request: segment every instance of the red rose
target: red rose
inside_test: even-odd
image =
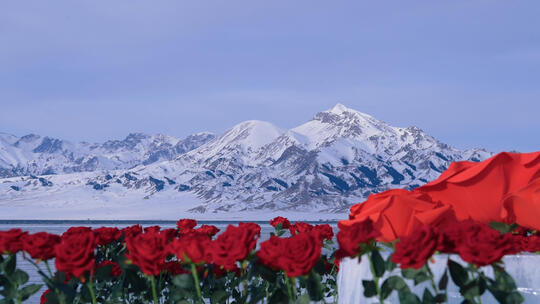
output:
[[[480,223],[476,223],[467,225],[467,230],[463,230],[462,237],[458,245],[457,251],[462,259],[467,262],[472,263],[478,266],[484,266],[500,260],[504,255],[516,253],[515,243],[511,234],[500,234],[497,230],[491,229],[488,225]]]
[[[61,235],[62,238],[67,237],[68,237],[75,234],[86,233],[92,231],[92,228],[88,227],[84,227],[80,226],[82,227],[71,227]]]
[[[177,226],[178,230],[183,231],[190,230],[194,228],[197,224],[197,221],[193,219],[181,219],[177,221]]]
[[[116,277],[122,274],[122,271],[118,263],[117,263],[113,261],[103,261],[95,268],[98,269],[101,267],[105,266],[112,265],[112,267],[110,273],[111,276]]]
[[[470,220],[458,222],[457,221],[448,223],[439,227],[438,226],[439,238],[437,250],[443,253],[457,253],[457,249],[462,239],[462,234],[467,230],[469,226],[474,225],[474,222]]]
[[[42,260],[48,260],[55,257],[55,252],[54,248],[56,244],[60,243],[61,239],[59,235],[51,234],[44,232],[40,232],[33,234],[29,235],[25,235],[22,240],[23,244],[23,248],[32,258]]]
[[[290,226],[289,229],[289,230],[292,236],[298,233],[307,232],[312,230],[313,228],[313,226],[311,224],[303,222],[296,222],[296,223]]]
[[[126,238],[126,244],[128,252],[125,256],[140,268],[142,272],[148,275],[157,275],[160,273],[162,265],[165,261],[166,253],[167,255],[166,248],[167,241],[166,237],[162,234],[154,232],[146,232],[133,237]]]
[[[120,230],[123,232],[124,236],[124,241],[128,239],[136,236],[142,233],[143,231],[143,229],[139,224],[127,227],[126,227]]]
[[[48,289],[44,291],[40,298],[40,304],[46,304],[48,302],[47,297],[47,296],[50,292],[50,289]]]
[[[210,236],[214,236],[221,230],[216,227],[217,226],[209,225],[202,225],[201,227],[194,230],[195,231],[199,233],[205,234]]]
[[[95,263],[94,256],[95,242],[95,238],[92,231],[80,231],[80,232],[63,237],[60,243],[55,248],[56,259],[55,260],[56,269],[63,272],[74,275],[76,277],[81,278],[86,272],[90,272],[94,269]]]
[[[255,248],[258,236],[257,232],[261,230],[259,226],[257,230],[256,224],[244,224],[240,223],[238,227],[229,224],[226,231],[219,235],[216,240],[212,241],[210,247],[213,262],[218,265],[227,267],[233,265],[238,261],[245,259],[250,252]]]
[[[332,227],[328,224],[324,224],[320,225],[316,225],[313,227],[313,231],[315,231],[319,236],[321,240],[330,240],[332,239],[334,235]]]
[[[249,222],[247,223],[239,222],[238,227],[247,229],[250,231],[250,235],[248,238],[253,240],[254,244],[253,246],[249,246],[251,247],[255,247],[257,238],[260,237],[261,227],[257,224]]]
[[[16,228],[18,229],[11,229],[7,231],[0,231],[0,255],[8,252],[14,254],[21,250],[23,246],[22,239],[27,233],[22,231],[23,230]]]
[[[535,253],[540,251],[540,236],[536,235],[526,236],[525,236],[518,235],[514,236],[516,243],[518,243],[522,251],[531,252],[531,253]]]
[[[96,238],[96,245],[102,245],[100,246],[106,245],[114,241],[118,240],[121,236],[122,232],[117,228],[115,227],[102,227],[93,230],[94,234]]]
[[[438,235],[431,226],[425,225],[412,232],[409,236],[405,236],[400,239],[400,241],[395,244],[395,251],[391,259],[394,263],[399,264],[401,268],[411,268],[420,269],[435,252],[438,244]]]
[[[283,270],[290,277],[295,277],[308,274],[318,261],[321,255],[322,245],[318,237],[317,233],[303,232],[288,238],[281,238],[274,236],[260,245],[260,249],[257,255],[261,262],[269,267]]]
[[[200,263],[205,262],[209,262],[211,258],[209,255],[208,249],[210,245],[210,240],[209,236],[202,234],[198,234],[195,233],[186,235],[174,240],[167,246],[168,253],[175,255],[178,259],[184,262]]]
[[[259,251],[256,252],[257,257],[261,263],[271,268],[278,269],[280,268],[279,263],[279,258],[283,250],[282,246],[284,245],[283,238],[278,237],[272,234],[269,239],[261,243],[260,246]]]
[[[190,274],[191,272],[187,270],[184,269],[181,264],[177,261],[167,261],[169,262],[165,262],[162,266],[162,270],[165,271],[171,275],[176,276],[182,274]]]
[[[163,234],[167,241],[169,243],[174,240],[177,236],[178,232],[177,229],[173,228],[168,228],[170,229],[165,229],[159,232],[162,234]]]
[[[363,221],[351,223],[350,225],[341,225],[341,223],[337,223],[340,230],[337,235],[337,239],[340,247],[340,254],[344,256],[354,256],[361,253],[360,243],[367,243],[371,240],[377,238],[382,234],[376,229],[375,229],[373,221],[369,218],[368,218]]]
[[[146,227],[144,229],[144,232],[160,232],[161,228],[160,226],[156,225],[152,226]]]
[[[284,229],[289,229],[291,225],[288,219],[280,216],[278,216],[271,220],[270,223],[271,226],[275,227],[279,224],[281,224],[281,228]]]

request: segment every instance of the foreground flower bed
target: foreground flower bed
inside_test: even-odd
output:
[[[447,301],[447,290],[449,283],[457,285],[465,303],[480,303],[481,294],[488,292],[501,303],[522,303],[523,299],[501,261],[505,255],[540,251],[540,236],[527,229],[495,223],[490,226],[469,220],[448,222],[435,226],[421,226],[410,234],[392,242],[378,242],[382,234],[370,219],[346,225],[339,225],[338,244],[334,246],[332,229],[329,225],[291,224],[286,218],[278,217],[270,222],[276,228],[269,239],[258,244],[261,227],[253,223],[230,225],[221,234],[215,226],[204,225],[197,227],[196,221],[187,219],[178,221],[176,229],[162,229],[157,226],[143,228],[137,225],[121,229],[104,227],[96,229],[85,227],[72,227],[60,236],[43,232],[30,234],[17,229],[0,232],[0,282],[2,303],[22,303],[39,290],[43,285],[27,284],[28,275],[16,267],[16,254],[35,265],[47,289],[40,298],[42,303],[283,303],[338,302],[336,279],[340,260],[346,257],[361,259],[370,263],[371,277],[361,278],[365,296],[382,303],[394,292],[401,303],[443,303]],[[434,254],[441,255],[453,254],[454,258],[447,258],[447,267],[440,277],[435,277],[429,266]],[[421,293],[415,294],[410,287],[425,282],[431,282]],[[486,267],[492,268],[494,277],[485,276]],[[53,259],[57,271],[53,274],[49,262]],[[396,267],[402,268],[396,276]]]

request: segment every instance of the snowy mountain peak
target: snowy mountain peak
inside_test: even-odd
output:
[[[59,139],[31,134],[20,137],[9,135],[0,134],[0,178],[5,177],[29,175],[59,174],[66,173],[106,170],[128,169],[142,164],[146,165],[156,162],[169,160],[194,149],[213,139],[214,135],[210,133],[195,135],[182,139],[160,134],[150,135],[139,133],[132,133],[121,140],[110,140],[103,143],[90,144],[85,142],[73,143]]]
[[[270,143],[285,132],[285,131],[268,122],[256,120],[248,120],[250,121],[245,121],[236,125],[222,135],[218,137],[218,141],[225,145],[231,145],[229,144],[239,145],[252,150],[257,150],[265,145]]]
[[[338,103],[335,105],[330,109],[327,112],[333,113],[338,115],[342,113],[351,110],[342,104],[340,103]]]
[[[343,114],[353,115],[365,119],[378,121],[375,118],[368,114],[349,108],[342,104],[338,103],[335,105],[330,109],[326,111],[320,112],[323,113],[329,113],[337,115],[345,115]]]

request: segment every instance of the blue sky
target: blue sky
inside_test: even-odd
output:
[[[241,1],[227,0],[205,1],[140,1],[134,0],[102,1],[38,1],[4,1],[0,5],[0,131],[20,135],[35,133],[74,140],[98,141],[123,137],[130,132],[163,133],[179,137],[202,131],[221,132],[243,120],[256,119],[269,121],[283,128],[294,127],[310,119],[315,113],[329,108],[339,102],[396,126],[417,126],[444,142],[460,148],[484,147],[492,151],[510,150],[529,151],[540,150],[540,32],[540,1],[280,1]]]

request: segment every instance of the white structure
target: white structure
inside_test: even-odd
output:
[[[508,256],[503,259],[506,271],[513,277],[516,282],[518,289],[525,298],[525,303],[540,303],[540,255],[525,254],[521,255]],[[361,280],[366,279],[370,280],[372,276],[367,258],[364,258],[360,264],[356,259],[344,259],[341,264],[340,271],[338,275],[338,282],[339,304],[367,303],[379,303],[375,297],[367,299],[363,296],[364,289]],[[446,267],[447,257],[442,255],[436,259],[434,264],[429,265],[434,274],[437,282]],[[448,303],[461,303],[462,299],[457,288],[450,279],[448,289]],[[411,285],[411,289],[421,298],[425,287],[429,285],[428,281],[415,286]],[[498,303],[487,290],[482,298],[483,303]],[[392,295],[386,300],[386,303],[399,303],[395,290]],[[492,277],[491,267],[485,267],[484,271],[488,277]],[[398,266],[391,274],[399,274],[400,270]],[[450,257],[457,262],[462,262],[458,257]],[[385,273],[385,277],[390,276]]]

